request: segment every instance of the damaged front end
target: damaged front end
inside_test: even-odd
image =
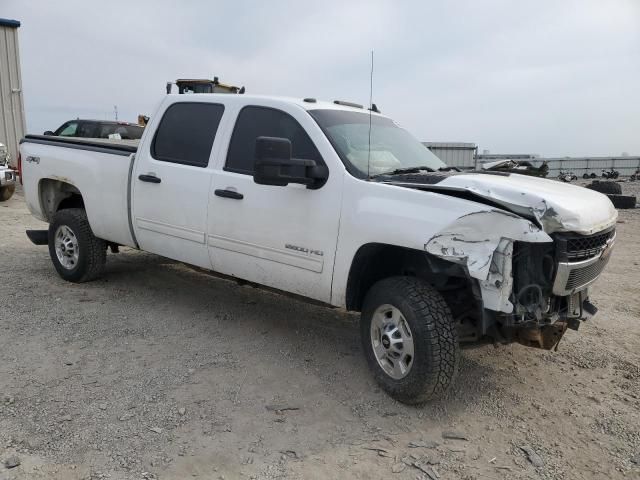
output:
[[[615,236],[614,227],[589,235],[562,233],[547,233],[530,221],[515,214],[497,209],[472,213],[459,218],[444,231],[429,239],[424,248],[430,254],[463,266],[469,277],[475,281],[476,300],[480,306],[473,323],[477,333],[469,338],[489,337],[498,342],[507,343],[516,341],[528,346],[550,349],[556,346],[568,328],[578,329],[580,323],[594,315],[597,310],[588,300],[588,286],[597,278],[608,261]]]
[[[514,246],[513,263],[513,276],[514,280],[512,298],[514,309],[513,314],[495,313],[495,320],[501,336],[510,341],[516,341],[525,345],[539,348],[550,349],[556,346],[568,328],[578,330],[580,322],[591,318],[598,310],[588,300],[588,286],[597,276],[574,290],[556,292],[554,288],[562,274],[559,259],[559,244],[555,241],[551,244],[531,244],[517,241]]]

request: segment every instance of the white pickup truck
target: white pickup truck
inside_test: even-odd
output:
[[[519,343],[549,349],[556,345],[568,327],[574,329],[597,311],[588,299],[588,287],[600,274],[608,260],[615,237],[616,211],[605,195],[579,187],[515,174],[452,171],[400,126],[377,112],[346,103],[243,95],[166,95],[137,145],[29,135],[21,143],[21,168],[26,202],[33,215],[49,224],[49,230],[26,232],[35,244],[48,244],[52,262],[62,278],[74,282],[90,281],[104,274],[108,247],[126,246],[151,252],[225,275],[361,313],[361,335],[366,358],[380,386],[401,402],[418,403],[443,394],[457,375],[460,344],[472,342]]]

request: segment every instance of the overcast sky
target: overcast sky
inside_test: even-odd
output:
[[[165,82],[182,77],[211,78],[218,75],[223,82],[246,86],[249,93],[340,99],[368,103],[370,50],[375,50],[374,103],[423,141],[472,141],[494,153],[538,153],[544,155],[610,155],[625,152],[640,155],[640,0],[430,1],[283,1],[127,0],[93,1],[1,0],[0,16],[22,21],[19,33],[28,132],[41,133],[71,118],[114,118],[113,105],[118,105],[119,119],[135,121],[138,113],[151,114],[165,92]]]

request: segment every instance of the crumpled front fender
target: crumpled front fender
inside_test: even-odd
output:
[[[535,243],[552,242],[551,237],[531,222],[514,214],[500,210],[494,209],[475,212],[460,217],[425,243],[424,248],[430,254],[461,265],[465,266],[470,276],[479,281],[484,307],[491,310],[512,313],[514,306],[509,300],[514,285],[511,273],[513,246],[513,242],[518,241]]]

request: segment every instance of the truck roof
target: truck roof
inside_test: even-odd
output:
[[[120,121],[112,120],[89,119],[81,118],[75,118],[77,119],[72,119],[65,122],[64,123],[75,121],[86,122],[98,123],[106,125],[117,125],[134,126],[143,128],[143,126],[133,122]]]
[[[213,103],[219,102],[228,104],[232,103],[249,104],[257,100],[267,100],[279,103],[295,104],[306,110],[327,109],[370,113],[366,106],[361,106],[357,104],[342,100],[327,101],[319,100],[310,97],[304,98],[293,97],[249,94],[235,95],[208,93],[203,94],[190,94],[186,96],[178,94],[170,94],[166,96],[181,102],[190,97],[197,98],[197,101],[209,101]],[[373,111],[372,115],[381,115],[380,112]]]

